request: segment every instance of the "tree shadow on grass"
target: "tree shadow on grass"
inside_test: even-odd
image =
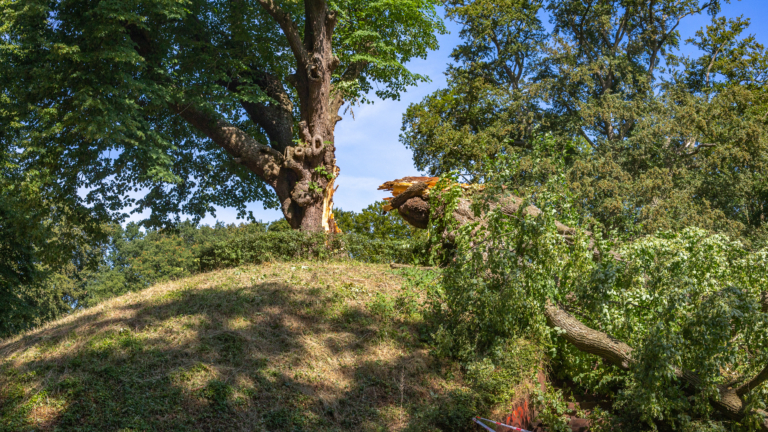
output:
[[[182,288],[149,298],[86,311],[59,324],[0,347],[0,385],[0,431],[42,430],[115,431],[153,430],[162,431],[250,431],[423,430],[439,412],[447,386],[419,345],[415,319],[375,316],[360,302],[352,302],[340,290],[322,290],[271,282],[238,285],[225,282],[210,288]],[[444,430],[465,430],[466,423],[440,427]]]

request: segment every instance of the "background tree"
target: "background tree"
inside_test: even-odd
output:
[[[524,145],[524,139],[531,135],[539,109],[528,85],[546,34],[537,14],[541,7],[541,1],[517,0],[491,1],[446,1],[446,17],[462,24],[460,35],[464,42],[453,50],[452,57],[456,64],[450,65],[446,73],[449,86],[426,97],[421,103],[411,105],[404,116],[401,141],[414,152],[414,161],[418,170],[427,170],[433,176],[455,170],[472,180],[487,168],[483,165],[488,157],[508,152],[507,147]]]
[[[97,230],[88,236],[82,229],[78,215],[66,208],[51,203],[35,176],[25,175],[15,163],[16,155],[0,151],[0,337],[21,331],[68,313],[84,298],[85,292],[81,272],[94,268],[100,256],[101,233]]]
[[[554,0],[522,3],[514,10],[481,1],[447,2],[448,15],[462,24],[464,43],[454,51],[455,66],[449,67],[450,85],[410,107],[404,118],[401,142],[413,149],[416,166],[436,176],[455,169],[478,181],[486,181],[484,173],[494,173],[486,164],[501,155],[510,155],[515,164],[543,172],[542,166],[565,164],[561,171],[549,171],[550,175],[563,173],[580,212],[617,231],[627,233],[673,230],[692,225],[728,233],[747,242],[765,242],[765,172],[768,155],[765,110],[764,48],[744,32],[749,20],[717,17],[719,1],[643,2],[628,0]],[[677,29],[685,18],[706,13],[713,16],[712,23],[686,42],[699,48],[702,54],[690,57],[680,55],[681,36]],[[522,190],[539,187],[546,178],[514,170],[516,177],[507,183]],[[519,67],[519,80],[500,81],[501,73],[477,72]],[[553,29],[547,33],[538,17],[548,17]]]
[[[371,204],[358,213],[351,211],[344,211],[340,209],[335,212],[334,216],[337,224],[344,234],[359,234],[373,239],[388,240],[406,240],[415,239],[419,234],[419,230],[404,221],[397,212],[392,212],[382,213],[382,207],[387,203],[383,201],[379,201]]]
[[[168,225],[182,212],[198,218],[214,211],[213,205],[236,207],[244,217],[246,202],[263,201],[267,207],[279,207],[292,227],[312,231],[322,230],[330,213],[333,178],[339,173],[335,163],[334,131],[343,103],[361,98],[378,83],[378,96],[395,99],[403,89],[426,78],[409,72],[402,64],[436,47],[435,33],[443,30],[431,0],[389,2],[376,0],[283,2],[271,0],[170,2],[155,0],[133,2],[31,1],[4,0],[0,5],[2,20],[2,92],[14,101],[16,149],[24,155],[20,163],[24,171],[45,169],[51,181],[46,187],[71,208],[83,207],[105,219],[115,218],[128,206],[135,212],[151,210],[146,226]]]

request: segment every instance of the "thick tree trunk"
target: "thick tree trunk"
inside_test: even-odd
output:
[[[336,19],[335,13],[328,10],[326,2],[321,0],[309,0],[305,2],[306,19],[303,46],[297,57],[297,70],[291,81],[299,95],[301,120],[299,124],[300,144],[286,149],[285,160],[276,182],[275,189],[281,202],[283,214],[293,228],[308,231],[334,230],[330,208],[332,204],[333,181],[339,170],[336,166],[334,139],[334,134],[337,112],[332,112],[331,78],[339,60],[333,55],[331,42]]]

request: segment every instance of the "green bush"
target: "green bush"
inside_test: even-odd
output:
[[[269,261],[347,259],[370,263],[418,263],[423,261],[425,246],[420,240],[385,238],[361,234],[327,235],[323,233],[308,233],[284,228],[287,224],[275,222],[268,224],[257,223],[236,225],[196,226],[188,221],[174,229],[141,231],[137,224],[130,224],[124,229],[116,225],[103,263],[98,271],[77,275],[86,281],[87,298],[80,302],[80,306],[90,306],[106,299],[132,291],[143,289],[153,284],[188,276],[203,271],[240,266],[244,264],[258,264]]]
[[[384,201],[378,201],[371,204],[360,212],[345,211],[341,209],[334,209],[334,215],[337,226],[346,234],[357,234],[374,239],[391,240],[406,240],[415,239],[423,236],[422,230],[416,228],[405,222],[396,210],[384,213],[382,207],[388,203]]]
[[[365,235],[351,234],[345,234],[336,237],[343,256],[357,261],[371,263],[420,263],[425,262],[427,254],[425,253],[426,247],[425,242],[420,239],[411,239],[407,240],[393,239],[385,239],[371,238]]]
[[[308,233],[292,230],[240,235],[234,235],[224,240],[217,241],[200,249],[199,256],[200,270],[204,271],[212,269],[231,267],[247,264],[257,264],[273,260],[282,260],[349,259],[370,263],[387,263],[391,262],[410,263],[420,260],[420,244],[414,241],[372,239],[361,235],[347,234],[328,236],[322,233]]]
[[[267,261],[278,260],[327,259],[331,257],[335,248],[335,242],[322,234],[310,234],[293,230],[240,235],[234,235],[227,239],[217,241],[202,248],[199,255],[200,270],[205,271],[214,269],[238,266],[244,264],[259,264]]]
[[[480,356],[475,360],[466,362],[465,366],[466,372],[465,376],[472,389],[480,395],[485,403],[492,405],[512,401],[524,395],[515,393],[520,390],[514,383],[534,382],[537,371],[544,365],[544,353],[541,345],[531,343],[525,339],[521,338],[512,342],[502,350],[484,356]]]
[[[477,427],[471,419],[486,409],[477,393],[464,389],[457,389],[449,392],[447,396],[441,398],[436,401],[435,408],[431,415],[431,422],[438,430],[448,432],[467,432],[476,431]]]

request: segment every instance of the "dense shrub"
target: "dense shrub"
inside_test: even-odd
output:
[[[339,209],[334,211],[335,220],[337,225],[344,233],[351,234],[355,234],[374,239],[387,240],[404,240],[419,239],[424,236],[423,230],[418,229],[410,225],[404,221],[397,211],[383,212],[383,206],[388,203],[384,201],[378,201],[371,204],[360,212],[346,211]]]
[[[304,259],[329,259],[333,254],[336,242],[332,239],[327,239],[324,234],[310,234],[299,231],[290,230],[240,235],[235,235],[227,239],[217,241],[203,247],[200,252],[199,257],[200,269],[204,271],[212,269],[238,266],[244,264],[258,264],[266,261],[277,260]]]
[[[362,262],[375,263],[388,263],[392,262],[399,263],[416,264],[423,263],[427,258],[427,245],[424,239],[418,238],[407,240],[371,238],[363,235],[351,234],[347,234],[337,237],[341,250],[341,255],[347,258]]]
[[[420,262],[424,248],[419,240],[397,239],[360,234],[345,234],[329,236],[322,233],[307,233],[284,228],[285,224],[278,222],[267,224],[258,223],[235,225],[197,226],[188,222],[182,223],[174,230],[153,230],[142,232],[136,224],[130,224],[124,229],[116,225],[103,263],[98,271],[77,276],[86,280],[87,297],[81,301],[80,305],[88,306],[121,294],[142,289],[155,283],[187,276],[203,271],[239,266],[245,264],[258,264],[267,261],[347,259],[371,263],[405,263]]]
[[[330,236],[320,233],[306,233],[299,231],[284,231],[239,235],[212,243],[202,248],[198,255],[201,270],[230,267],[246,264],[258,264],[266,261],[277,260],[338,259],[351,259],[362,262],[375,263],[403,262],[408,263],[419,260],[420,244],[412,241],[372,239],[363,235],[347,234]]]

